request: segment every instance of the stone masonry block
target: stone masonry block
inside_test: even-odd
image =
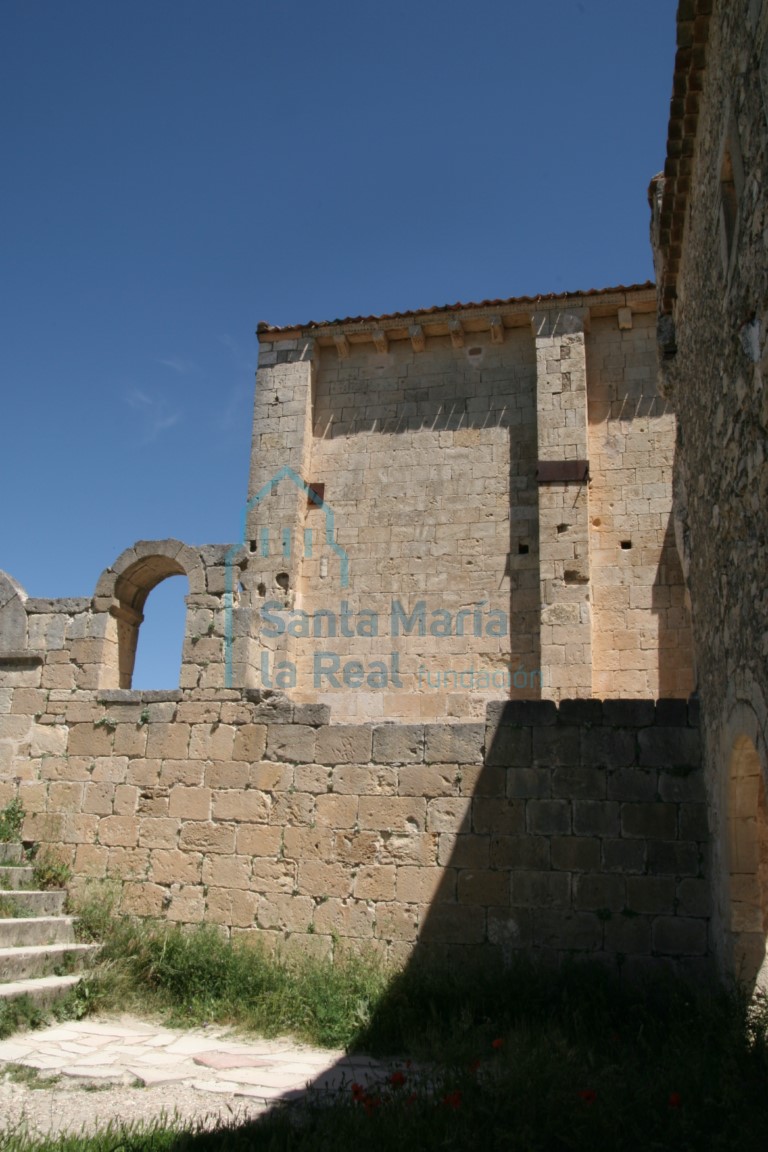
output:
[[[619,814],[620,807],[618,803],[609,801],[576,800],[574,803],[573,830],[578,835],[615,837],[619,835],[619,827],[620,823]]]
[[[412,795],[430,797],[456,795],[460,778],[460,770],[457,764],[429,764],[427,765],[405,765],[399,769],[399,780],[398,791],[400,795]]]
[[[525,801],[479,797],[473,801],[472,820],[473,831],[480,834],[503,835],[507,836],[525,833]]]
[[[425,761],[430,762],[464,764],[473,764],[482,763],[485,729],[483,724],[459,724],[455,725],[427,725],[425,729]]]
[[[710,915],[711,909],[711,901],[710,886],[705,879],[687,878],[680,881],[677,887],[677,910],[681,916],[706,917]]]
[[[445,798],[440,797],[429,800],[427,811],[427,831],[435,833],[468,833],[470,829],[472,802],[471,798],[465,797]]]
[[[581,750],[582,762],[587,765],[617,769],[629,766],[636,763],[637,751],[636,731],[607,726],[589,729],[585,728],[581,730]]]
[[[183,849],[188,849],[205,853],[218,853],[233,854],[235,849],[235,829],[234,825],[217,824],[209,822],[202,822],[190,821],[183,824],[179,837],[179,846]]]
[[[557,721],[557,706],[554,701],[547,700],[527,701],[517,701],[509,700],[500,702],[492,702],[487,705],[486,716],[486,722],[489,727],[507,726],[526,727],[538,727],[546,725],[555,725]]]
[[[697,770],[673,772],[662,769],[658,776],[658,788],[661,799],[670,802],[706,802],[706,793],[703,770]]]
[[[621,807],[621,827],[623,836],[673,840],[677,833],[677,806],[672,804],[658,803],[623,803]]]
[[[568,834],[571,830],[571,821],[572,817],[570,801],[562,799],[529,800],[526,806],[526,818],[527,830],[533,834]]]
[[[196,820],[209,820],[211,815],[211,790],[206,788],[190,788],[179,785],[171,789],[169,797],[169,817]]]
[[[653,802],[656,798],[658,783],[658,774],[656,770],[634,767],[629,767],[607,772],[607,798],[623,801]]]
[[[282,724],[271,724],[268,729],[267,748],[267,759],[278,762],[286,761],[296,763],[315,763],[315,751],[316,729],[306,725]]]
[[[602,865],[605,872],[638,873],[644,873],[646,865],[646,843],[641,840],[632,840],[603,838],[602,843]]]
[[[584,874],[576,877],[574,881],[574,906],[581,910],[608,910],[612,912],[619,912],[625,905],[626,894],[624,877],[617,875]]]
[[[159,723],[149,725],[147,740],[147,757],[164,759],[183,760],[187,758],[190,736],[190,726],[186,724],[172,723]]]
[[[438,854],[437,862],[442,866],[450,865],[457,868],[486,869],[489,865],[490,837],[467,834],[441,833],[439,837]]]
[[[705,920],[686,917],[665,917],[661,916],[654,921],[652,933],[652,942],[654,951],[662,955],[671,955],[675,956],[692,955],[703,956],[707,950],[707,925]]]
[[[406,764],[422,762],[424,758],[424,726],[418,725],[384,724],[373,729],[373,762],[380,764]]]
[[[510,889],[509,874],[505,871],[464,869],[458,873],[457,896],[459,903],[501,908],[509,903]]]
[[[639,760],[642,766],[672,768],[679,766],[699,766],[701,751],[699,733],[693,728],[655,727],[643,730],[638,734]]]
[[[269,796],[256,789],[233,789],[212,793],[212,814],[215,821],[219,820],[250,823],[268,823],[271,805]]]
[[[506,794],[510,799],[517,798],[545,798],[550,796],[552,792],[552,772],[548,769],[523,768],[517,769],[511,768],[506,773]]]
[[[389,901],[395,899],[396,869],[394,865],[363,865],[357,872],[354,882],[353,893],[356,899]]]
[[[606,770],[602,768],[596,768],[580,766],[556,768],[552,773],[552,795],[557,798],[565,797],[571,798],[604,799],[606,795]]]
[[[456,894],[457,873],[455,869],[425,868],[405,866],[397,868],[396,897],[401,903],[431,904],[448,901],[455,902]]]
[[[657,726],[688,727],[688,701],[679,699],[660,699],[656,701],[655,720]]]
[[[530,728],[518,728],[507,726],[500,726],[494,730],[489,727],[486,734],[486,764],[491,765],[498,765],[511,768],[529,768],[532,762],[532,732]]]
[[[636,913],[655,914],[673,913],[675,907],[676,883],[672,877],[644,876],[628,876],[626,880],[627,898],[627,906],[629,910]]]
[[[372,744],[372,728],[368,725],[340,725],[317,728],[314,759],[318,764],[334,765],[343,763],[366,764],[371,760]]]
[[[359,822],[362,829],[378,830],[414,834],[424,831],[426,820],[426,800],[412,797],[370,796],[361,796],[359,802]],[[446,801],[433,801],[432,803],[446,803]],[[458,801],[465,807],[466,801]]]
[[[600,948],[602,941],[602,923],[595,914],[588,912],[569,912],[540,909],[535,912],[534,942],[538,947],[556,950],[593,952]]]
[[[705,803],[682,803],[679,810],[679,831],[680,839],[686,841],[699,841],[706,842],[709,838],[708,809]]]
[[[554,728],[533,728],[532,756],[534,766],[545,767],[574,767],[580,765],[580,729],[574,726],[561,726]]]
[[[267,729],[266,725],[259,725],[248,724],[237,727],[232,755],[233,760],[253,763],[263,760],[266,747]]]
[[[433,942],[463,944],[480,943],[485,939],[486,929],[486,916],[485,909],[474,905],[441,903],[429,908],[421,928],[420,938],[427,942]]]
[[[603,716],[605,724],[621,728],[646,727],[655,723],[655,709],[653,700],[612,699],[603,701]]]
[[[559,871],[580,872],[596,872],[600,870],[601,864],[601,841],[595,837],[577,837],[569,836],[552,836],[550,844],[552,868]]]
[[[571,878],[569,874],[560,872],[542,872],[530,870],[530,871],[514,871],[511,876],[511,905],[541,909],[549,907],[566,908],[571,904]]]
[[[567,725],[576,724],[598,725],[602,723],[602,704],[601,700],[579,699],[561,699],[558,704],[558,723]]]
[[[697,876],[702,866],[699,847],[698,843],[686,841],[675,841],[649,840],[647,844],[647,851],[648,871],[654,875]]]
[[[490,863],[492,868],[517,870],[524,869],[543,871],[550,867],[550,838],[544,836],[522,835],[494,835],[490,841]]]
[[[650,917],[617,915],[613,917],[604,924],[604,950],[608,953],[620,953],[624,955],[648,955],[651,950],[651,935],[652,921]]]

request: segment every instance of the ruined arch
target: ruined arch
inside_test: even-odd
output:
[[[8,574],[0,570],[0,654],[6,654],[25,650],[27,646],[27,615],[24,602],[27,598],[26,591]]]
[[[148,596],[157,585],[170,576],[183,575],[187,577],[190,595],[203,595],[205,591],[205,568],[199,552],[177,540],[168,539],[159,541],[140,541],[122,553],[110,568],[106,569],[98,581],[94,601],[95,610],[107,611],[116,623],[112,631],[112,652],[105,657],[103,687],[131,688],[140,626],[144,619],[143,610]]]
[[[730,934],[730,965],[734,976],[751,990],[756,984],[768,989],[768,963],[766,959],[766,944],[768,940],[768,809],[766,805],[766,774],[752,733],[740,732],[733,741],[727,766],[727,795],[728,927]]]

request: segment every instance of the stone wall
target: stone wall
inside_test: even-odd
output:
[[[768,328],[768,265],[764,256],[768,224],[768,4],[747,0],[693,1],[681,7],[678,23],[678,50],[665,178],[652,186],[660,308],[660,384],[676,411],[679,428],[676,464],[676,530],[688,580],[703,723],[702,730],[714,842],[715,932],[723,968],[740,971],[739,938],[745,930],[762,939],[761,956],[741,974],[751,979],[765,961],[768,908],[766,835],[762,835],[762,866],[753,827],[766,823],[758,784],[768,782],[768,384],[765,335]],[[751,890],[749,918],[744,916],[744,892]]]
[[[512,300],[414,314],[275,329],[261,326],[247,525],[247,567],[242,578],[251,609],[250,654],[241,659],[241,683],[284,688],[297,700],[329,703],[337,719],[447,720],[482,719],[486,702],[505,688],[515,698],[687,696],[693,686],[690,635],[671,523],[675,421],[670,406],[655,394],[654,295],[648,287],[534,301]],[[365,673],[353,692],[343,680],[343,664],[351,660]],[[393,604],[407,621],[423,615],[417,627],[394,629]],[[368,684],[368,670],[382,662],[385,683]],[[323,508],[307,496],[307,485],[322,486]],[[339,622],[345,604],[350,614],[345,635]],[[336,635],[328,636],[328,614],[335,618]],[[376,616],[375,636],[363,616]],[[336,548],[327,543],[330,516]]]
[[[264,939],[326,955],[337,940],[376,948],[400,961],[416,947],[516,950],[550,958],[574,953],[619,962],[636,974],[667,963],[703,973],[708,956],[707,828],[695,708],[679,700],[512,702],[489,705],[486,723],[330,725],[327,707],[223,690],[163,693],[65,691],[40,688],[40,669],[0,671],[0,807],[18,793],[26,810],[24,838],[58,846],[81,884],[88,878],[112,877],[122,885],[122,910],[189,924],[207,920],[237,933],[257,932]]]

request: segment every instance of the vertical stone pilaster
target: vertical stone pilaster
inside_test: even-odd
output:
[[[585,470],[579,473],[578,463],[587,461],[588,443],[585,338],[588,310],[574,310],[566,312],[539,312],[532,316],[537,368],[537,428],[539,465],[557,465],[554,469],[539,468],[539,544],[541,607],[541,660],[543,697],[555,699],[592,696],[592,674],[588,487]]]
[[[261,344],[257,372],[245,542],[248,565],[241,579],[247,593],[236,626],[234,664],[241,683],[258,683],[264,637],[260,635],[259,607],[266,602],[279,602],[286,610],[294,606],[303,556],[308,474],[311,457],[313,376],[315,369],[315,341],[301,338]],[[267,642],[273,650],[269,666],[284,648],[285,635]]]

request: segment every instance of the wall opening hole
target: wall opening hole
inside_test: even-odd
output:
[[[628,550],[632,548],[632,544],[631,540],[621,540],[620,546],[622,550]]]
[[[599,527],[601,524],[601,520],[599,517],[595,517],[592,521],[593,528],[594,527]]]
[[[308,483],[307,505],[309,509],[322,507],[324,503],[325,483]]]
[[[186,577],[170,576],[156,586],[149,594],[143,608],[143,620],[140,625],[136,640],[136,652],[129,687],[136,690],[178,689],[186,622],[185,592],[189,586]]]
[[[288,573],[282,572],[277,574],[276,578],[276,582],[279,587],[285,591],[287,591],[290,583]]]
[[[529,552],[529,546],[528,542],[524,541],[520,541],[518,544],[518,555],[527,555]]]
[[[562,523],[557,525],[557,531],[559,535],[567,531],[570,526],[566,523]]]
[[[266,585],[262,582],[258,584],[257,589],[258,595],[261,597],[265,597],[266,593]]]
[[[482,348],[477,346],[468,349],[468,356],[478,356],[482,354]]]
[[[257,542],[254,540],[250,540],[249,545],[249,550],[251,553],[255,553],[257,549]]]

